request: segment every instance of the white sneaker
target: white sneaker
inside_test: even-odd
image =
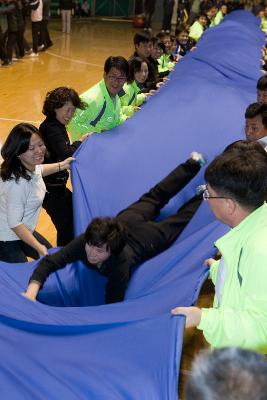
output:
[[[39,55],[39,53],[34,53],[33,51],[30,55],[29,53],[29,57],[38,57]]]

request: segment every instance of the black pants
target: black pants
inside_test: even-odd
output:
[[[41,42],[43,43],[42,26],[42,21],[37,21],[39,22],[32,22],[32,39],[33,51],[34,53],[38,53],[38,46],[39,38],[41,38]]]
[[[20,263],[27,262],[27,257],[32,257],[30,258],[36,259],[40,258],[38,252],[30,246],[21,240],[16,240],[12,241],[0,241],[0,260],[11,263]],[[51,248],[53,246],[42,236],[38,232],[34,231],[33,236],[42,244],[47,248]]]
[[[146,0],[144,5],[145,11],[145,28],[151,28],[151,20],[154,13],[155,9],[156,0]]]
[[[163,4],[164,10],[162,28],[162,30],[171,30],[171,22],[173,10],[174,4],[174,0],[164,0],[164,6]]]
[[[139,238],[138,241],[140,245],[140,253],[144,254],[144,259],[148,259],[165,250],[175,241],[191,219],[200,205],[202,200],[202,196],[196,196],[191,199],[178,210],[176,214],[170,216],[161,221],[154,221],[159,215],[160,211],[169,201],[173,197],[197,174],[200,168],[199,164],[192,160],[188,160],[187,162],[176,167],[171,173],[137,201],[124,210],[119,213],[118,218],[128,226],[132,226],[136,236],[137,230]]]
[[[49,34],[48,27],[48,20],[42,20],[42,34],[40,38],[40,45],[44,44],[45,48],[50,47],[52,45],[52,41]]]
[[[23,32],[21,29],[20,31],[14,32],[12,32],[8,31],[7,50],[7,58],[10,62],[12,59],[12,55],[16,45],[18,46],[19,56],[22,57],[24,56],[24,47],[23,36]]]
[[[50,217],[57,231],[57,246],[64,246],[68,244],[74,237],[73,226],[73,216],[72,197],[72,193],[66,186],[62,185],[54,186],[47,185],[47,192],[44,199],[43,207],[46,211]]]

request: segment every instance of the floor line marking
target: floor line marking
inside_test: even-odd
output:
[[[96,67],[103,68],[103,65],[93,64],[95,63],[89,63],[85,61],[82,61],[66,57],[58,55],[49,51],[46,51],[45,53],[58,58],[68,61],[77,63],[82,64],[83,64]]]
[[[36,121],[26,120],[18,119],[8,118],[0,117],[0,120],[5,121],[12,121],[16,122],[29,123],[38,124],[42,122],[40,121]]]

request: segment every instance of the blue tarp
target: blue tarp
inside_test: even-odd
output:
[[[138,399],[161,400],[177,398],[177,380],[184,326],[184,317],[172,317],[169,310],[176,305],[188,306],[194,303],[207,272],[202,265],[202,260],[214,253],[213,242],[228,229],[215,220],[204,201],[197,213],[175,244],[168,250],[137,268],[132,278],[123,303],[103,305],[105,279],[80,264],[70,265],[49,278],[36,303],[32,303],[20,295],[25,288],[36,263],[18,264],[0,263],[0,399],[99,400],[123,400]],[[132,119],[108,133],[90,136],[77,152],[72,172],[74,195],[76,232],[82,232],[93,217],[100,215],[113,215],[136,199],[182,161],[194,150],[203,152],[209,161],[232,141],[243,137],[244,113],[246,106],[256,98],[256,82],[260,75],[260,58],[264,37],[259,28],[259,21],[248,12],[233,12],[217,27],[206,31],[198,44],[198,48],[179,62],[166,85],[157,92]],[[173,212],[194,194],[195,187],[203,182],[203,171],[162,211],[161,218]]]

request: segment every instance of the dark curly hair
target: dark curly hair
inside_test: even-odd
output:
[[[50,117],[55,117],[56,115],[55,110],[60,108],[64,106],[68,101],[72,103],[74,107],[81,109],[85,109],[86,105],[80,98],[78,94],[74,89],[66,87],[59,87],[47,93],[44,103],[42,112],[45,116]]]
[[[88,244],[99,247],[106,244],[112,255],[118,256],[125,245],[125,236],[124,231],[122,226],[116,218],[106,217],[101,217],[97,218],[94,218],[88,226],[85,233],[85,239]]]
[[[3,181],[15,179],[17,182],[21,177],[29,181],[31,178],[25,166],[21,162],[18,156],[26,152],[29,148],[31,137],[34,134],[38,135],[42,140],[42,137],[38,129],[34,126],[30,124],[26,123],[20,123],[14,127],[9,134],[1,150],[1,155],[4,161],[1,166],[0,175]]]

